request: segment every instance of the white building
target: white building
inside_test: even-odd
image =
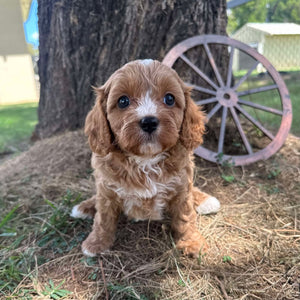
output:
[[[300,25],[292,23],[248,23],[231,36],[233,38],[249,45],[257,50],[257,51],[268,59],[276,69],[281,71],[286,70],[300,70]],[[235,58],[234,69],[237,70],[246,69],[249,64],[249,59],[242,54],[239,54],[239,56]]]

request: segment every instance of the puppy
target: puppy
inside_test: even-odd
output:
[[[88,256],[93,256],[110,248],[114,241],[118,218],[122,212],[132,220],[161,220],[165,213],[169,214],[177,248],[182,250],[185,254],[197,257],[206,244],[197,227],[197,212],[203,214],[217,212],[220,207],[219,201],[193,186],[193,150],[202,143],[205,117],[190,97],[190,88],[185,85],[174,70],[157,61],[149,60],[138,60],[126,64],[111,75],[104,85],[96,89],[97,97],[95,105],[86,118],[85,131],[93,152],[92,159],[97,195],[72,208],[72,216],[83,218],[89,217],[94,218],[93,230],[82,244],[83,253]]]

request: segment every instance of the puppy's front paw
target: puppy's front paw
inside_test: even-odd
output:
[[[106,242],[106,243],[101,240],[102,239],[97,238],[93,232],[91,232],[89,236],[87,238],[82,244],[82,250],[83,254],[90,257],[94,257],[98,254],[102,253],[108,250],[111,245],[111,243]]]
[[[199,234],[197,238],[198,239],[186,239],[186,240],[183,238],[178,241],[176,245],[176,246],[178,249],[183,251],[184,255],[187,255],[196,258],[200,257],[199,256],[199,254],[206,252],[208,248],[208,245],[205,239]]]

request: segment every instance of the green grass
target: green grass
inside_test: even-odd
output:
[[[62,289],[59,288],[64,284],[64,281],[63,281],[56,286],[54,284],[51,278],[49,281],[49,286],[46,286],[44,291],[41,293],[45,296],[47,296],[54,300],[64,298],[70,294],[72,293],[68,290]]]
[[[296,117],[300,114],[300,71],[293,72],[289,72],[281,75],[284,80],[289,92],[290,98],[292,102],[293,119],[291,129],[291,133],[300,136],[300,118]],[[277,89],[241,97],[242,99],[260,104],[265,106],[270,107],[281,110],[281,101]],[[251,108],[243,106],[251,115],[257,119],[266,127],[270,129],[274,129],[276,131],[279,127],[281,121],[281,117],[273,114],[256,109]],[[244,82],[241,86],[239,90],[244,90],[256,88],[261,86],[265,86],[269,85],[274,84],[271,78],[267,75],[261,78],[254,74],[250,78],[250,79]]]
[[[292,101],[293,117],[292,127],[291,132],[295,134],[296,135],[300,136],[300,118],[298,117],[300,114],[300,72],[298,72],[298,74],[297,81],[288,80],[286,81],[287,87],[289,91],[291,100]]]
[[[27,103],[29,104],[7,105],[1,105],[0,108],[0,154],[4,152],[14,152],[22,150],[22,144],[28,144],[32,133],[37,122],[37,111],[38,103]]]
[[[73,219],[69,216],[72,207],[81,201],[81,195],[68,191],[57,204],[45,199],[44,213],[41,218],[39,213],[33,214],[22,212],[22,207],[19,205],[13,207],[8,212],[0,213],[0,252],[0,299],[8,294],[12,294],[19,283],[29,274],[34,271],[36,267],[41,265],[47,262],[47,254],[50,250],[53,254],[57,253],[60,255],[69,253],[73,248],[78,246],[84,239],[86,235],[82,230],[83,222],[79,219]],[[49,285],[46,285],[42,294],[53,299],[59,299],[67,296],[71,292],[61,289],[63,282],[56,286],[49,277]],[[30,295],[39,293],[33,290],[25,291],[22,288],[22,297],[18,294],[15,299],[31,299]],[[34,236],[33,241],[29,236]],[[0,197],[0,205],[2,201]],[[30,277],[34,278],[34,274]]]

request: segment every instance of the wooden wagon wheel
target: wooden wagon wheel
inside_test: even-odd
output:
[[[266,159],[278,151],[287,137],[292,121],[292,109],[288,91],[284,82],[279,74],[269,61],[255,50],[247,45],[238,41],[224,36],[212,35],[205,35],[201,36],[196,36],[185,40],[171,49],[164,58],[163,63],[173,68],[175,63],[181,60],[196,76],[200,76],[202,81],[206,83],[203,87],[198,84],[188,83],[194,90],[208,95],[207,98],[199,100],[195,99],[196,104],[201,106],[209,104],[211,108],[207,113],[207,123],[219,110],[219,134],[217,137],[218,141],[215,149],[211,150],[202,145],[195,150],[195,154],[203,158],[213,162],[219,162],[229,161],[236,166],[241,165],[249,164],[262,159]],[[229,118],[234,125],[244,151],[242,155],[225,154],[224,146],[226,126]],[[260,63],[266,71],[272,83],[266,85],[240,91],[239,89],[244,82],[248,79]],[[196,50],[198,46],[201,46],[208,59],[211,68],[214,75],[214,80],[196,65],[192,60],[188,58],[187,52],[192,49]],[[244,100],[243,95],[248,97],[272,90],[277,90],[280,104],[280,108],[275,108],[255,102]],[[246,134],[243,122],[242,123],[241,118],[257,129],[268,141],[267,146],[254,152],[253,146]],[[248,109],[262,111],[265,113],[275,115],[281,118],[279,128],[277,132],[273,133],[254,116],[249,113]],[[239,51],[251,57],[253,62],[244,75],[236,79],[232,70],[234,57]],[[227,74],[222,76],[220,71],[214,58],[212,49],[214,45],[221,46],[228,51]]]

